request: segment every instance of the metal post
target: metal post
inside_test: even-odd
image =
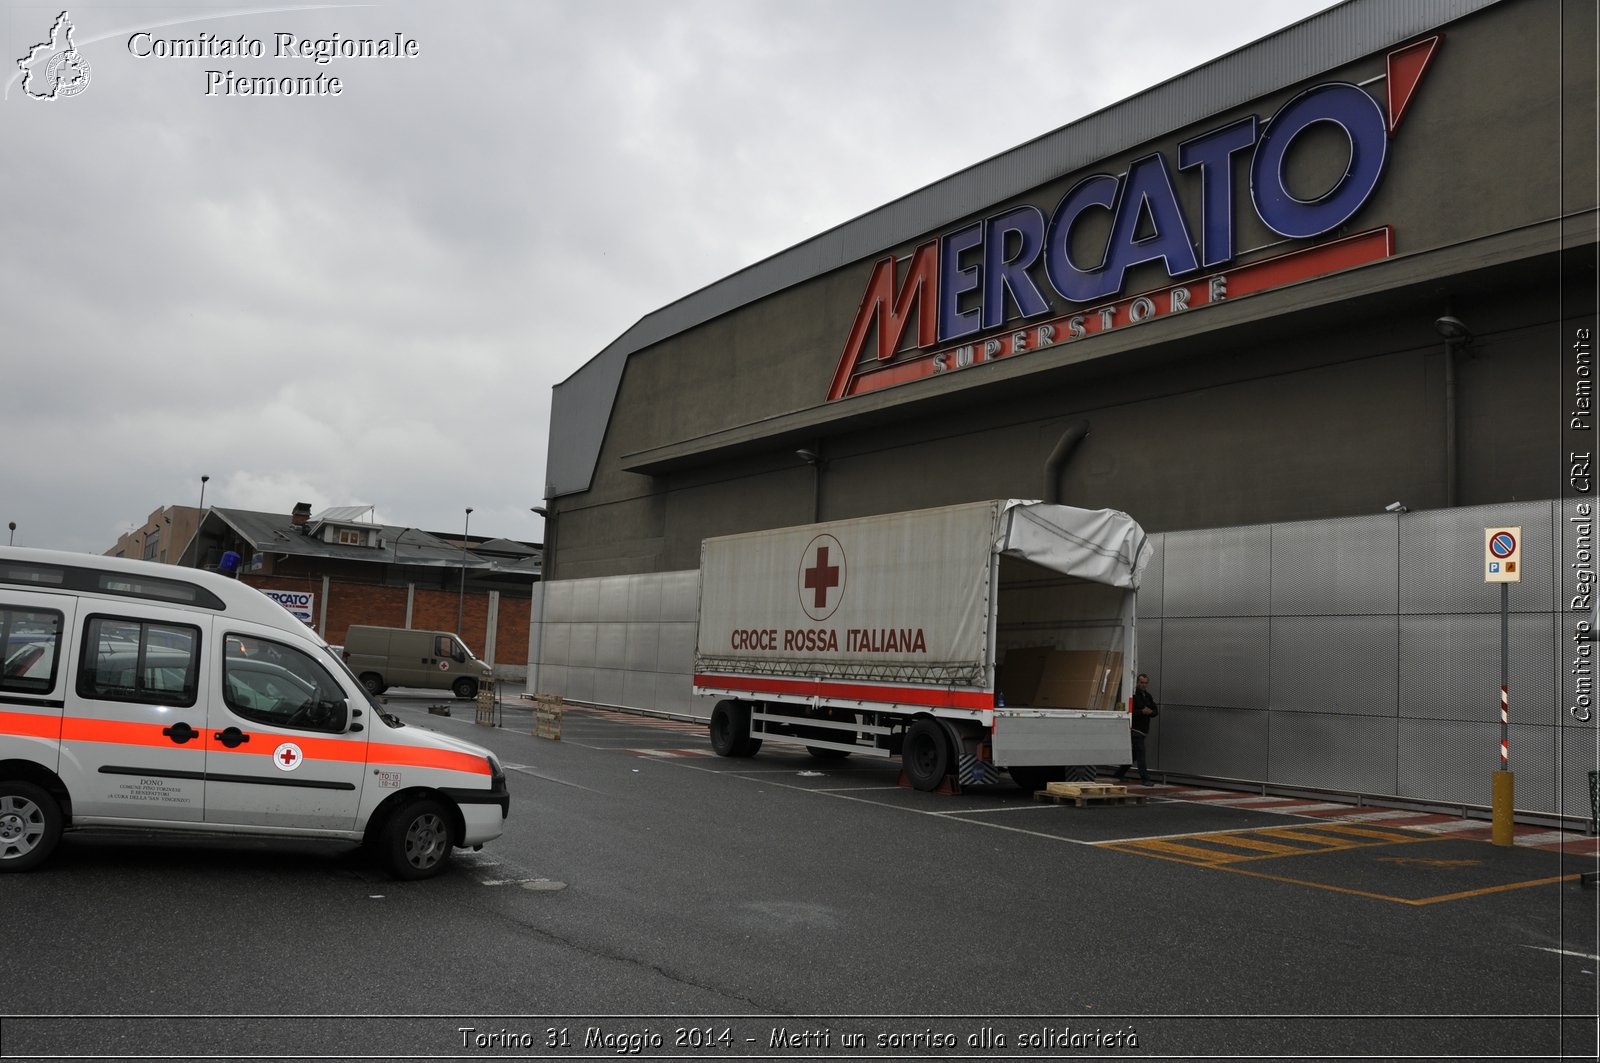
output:
[[[1501,582],[1501,676],[1500,705],[1501,721],[1500,766],[1493,776],[1491,818],[1491,842],[1498,846],[1510,846],[1514,844],[1514,775],[1509,769],[1508,727],[1509,723],[1509,583]]]
[[[467,552],[468,530],[470,526],[470,516],[473,511],[473,507],[466,507],[464,524],[463,539],[461,549],[461,563],[460,590],[458,596],[458,611],[457,622],[455,630],[458,637],[462,637],[462,622],[464,603],[464,590],[467,560]]]

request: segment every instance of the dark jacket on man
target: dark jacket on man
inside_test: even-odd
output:
[[[1132,700],[1132,714],[1131,725],[1134,730],[1147,734],[1151,723],[1159,711],[1156,701],[1147,689],[1135,689]],[[1143,714],[1145,709],[1150,709],[1150,715]]]

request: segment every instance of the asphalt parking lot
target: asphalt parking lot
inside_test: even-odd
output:
[[[1413,814],[1177,786],[1141,791],[1145,802],[1081,807],[1036,801],[1010,786],[946,796],[900,788],[893,762],[825,762],[771,748],[742,761],[712,757],[702,726],[570,707],[557,742],[533,736],[529,708],[509,703],[481,727],[470,703],[397,695],[388,704],[405,722],[486,744],[505,762],[513,795],[505,834],[428,882],[396,883],[347,847],[69,837],[54,862],[34,874],[0,878],[0,906],[26,914],[0,962],[8,994],[0,1025],[3,1058],[557,1058],[721,1056],[731,1058],[1441,1058],[1494,1053],[1544,1059],[1593,1052],[1597,983],[1595,895],[1575,880],[1594,858],[1527,845],[1505,849],[1449,831],[1408,826]],[[508,1032],[504,1044],[462,1043],[461,1029]],[[714,1044],[673,1045],[676,1031],[710,1030]]]

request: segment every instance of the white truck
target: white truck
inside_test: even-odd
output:
[[[1135,597],[1152,549],[1140,525],[1124,514],[1029,501],[997,500],[706,539],[703,543],[694,693],[717,698],[709,723],[712,748],[723,757],[750,757],[765,741],[800,746],[822,759],[858,754],[901,759],[905,781],[922,791],[999,782],[1001,768],[1030,791],[1065,776],[1071,766],[1127,763],[1130,753],[1128,704],[1136,675]]]

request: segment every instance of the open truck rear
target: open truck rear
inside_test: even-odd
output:
[[[1076,766],[1127,763],[1130,753],[1128,704],[1136,671],[1135,597],[1151,548],[1140,526],[1125,514],[1027,501],[995,500],[707,539],[702,554],[694,693],[718,698],[710,716],[711,745],[720,756],[751,756],[765,741],[800,746],[823,760],[852,754],[902,759],[904,779],[919,790],[1000,782],[1003,768],[1024,788],[1037,789]]]

